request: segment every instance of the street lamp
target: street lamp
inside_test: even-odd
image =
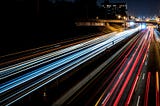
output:
[[[120,17],[122,16],[118,15],[118,19],[122,18]]]

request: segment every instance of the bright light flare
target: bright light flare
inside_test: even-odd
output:
[[[129,22],[130,27],[131,26],[134,26],[136,24],[133,22]]]
[[[155,21],[160,22],[160,19],[158,18],[155,19],[157,20]]]
[[[120,17],[122,16],[118,15],[118,19],[122,18]]]
[[[146,24],[144,23],[141,24],[141,29],[146,29]]]

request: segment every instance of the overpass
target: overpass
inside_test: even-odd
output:
[[[143,23],[147,23],[156,24],[160,25],[160,22],[158,22],[155,20],[156,21],[152,20],[148,21],[142,20],[138,21],[134,20],[111,20],[97,19],[79,19],[81,20],[77,20],[75,24],[77,25],[75,26],[105,26],[107,22],[108,23],[124,23],[128,22]]]

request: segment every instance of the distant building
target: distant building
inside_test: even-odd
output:
[[[125,19],[123,18],[127,17],[127,6],[126,2],[118,3],[113,3],[108,0],[105,0],[104,4],[103,2],[102,5],[102,9],[103,7],[105,11],[105,15],[104,18],[111,19]]]

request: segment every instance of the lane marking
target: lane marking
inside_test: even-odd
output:
[[[145,66],[147,66],[147,60],[145,63]]]
[[[144,80],[145,76],[145,73],[143,73],[143,75],[142,79]]]
[[[138,98],[136,106],[139,106],[140,98],[140,96],[138,96]]]

